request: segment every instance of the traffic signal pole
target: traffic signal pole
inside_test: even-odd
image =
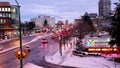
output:
[[[19,37],[20,41],[20,46],[21,56],[23,55],[22,48],[22,35],[21,28],[22,30],[21,25],[21,21],[20,10],[20,6],[18,2],[16,1],[18,0],[15,0],[17,4],[19,13],[19,35],[20,33]],[[23,68],[23,61],[21,57],[20,61],[20,68]]]

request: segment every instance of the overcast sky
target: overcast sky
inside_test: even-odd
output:
[[[21,7],[21,15],[22,21],[28,21],[32,18],[37,17],[39,15],[43,15],[43,14],[55,16],[53,15],[58,16],[65,18],[65,20],[70,20],[70,21],[76,18],[78,18],[86,12],[91,13],[98,13],[98,1],[100,0],[17,0],[19,3]],[[16,4],[15,0],[0,0],[1,1],[6,1],[10,2],[10,4],[14,5]],[[112,10],[115,6],[113,4],[114,2],[118,2],[120,0],[111,0],[112,2]]]

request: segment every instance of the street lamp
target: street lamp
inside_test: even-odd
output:
[[[17,0],[15,0],[16,3],[18,7],[19,15],[19,30],[20,36],[19,34],[20,44],[20,51],[21,53],[20,52],[21,56],[23,55],[22,48],[22,36],[21,27],[21,23],[20,10],[20,6]],[[20,60],[20,68],[23,68],[23,63],[22,65],[23,61],[22,63],[22,57]]]

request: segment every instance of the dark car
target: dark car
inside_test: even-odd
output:
[[[25,45],[25,50],[29,52],[31,51],[31,50],[29,45]]]

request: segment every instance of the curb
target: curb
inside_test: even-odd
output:
[[[27,63],[22,67],[25,68],[45,68],[40,66],[39,66],[32,63]]]
[[[13,38],[5,40],[0,41],[0,44],[4,43],[9,41],[18,39],[18,37],[14,38]]]
[[[0,41],[0,44],[11,41],[11,40],[15,40],[19,39],[19,37],[15,37],[15,38],[8,39]],[[41,33],[37,34],[33,34],[28,36],[24,36],[21,38],[24,38],[37,35],[41,35]]]

